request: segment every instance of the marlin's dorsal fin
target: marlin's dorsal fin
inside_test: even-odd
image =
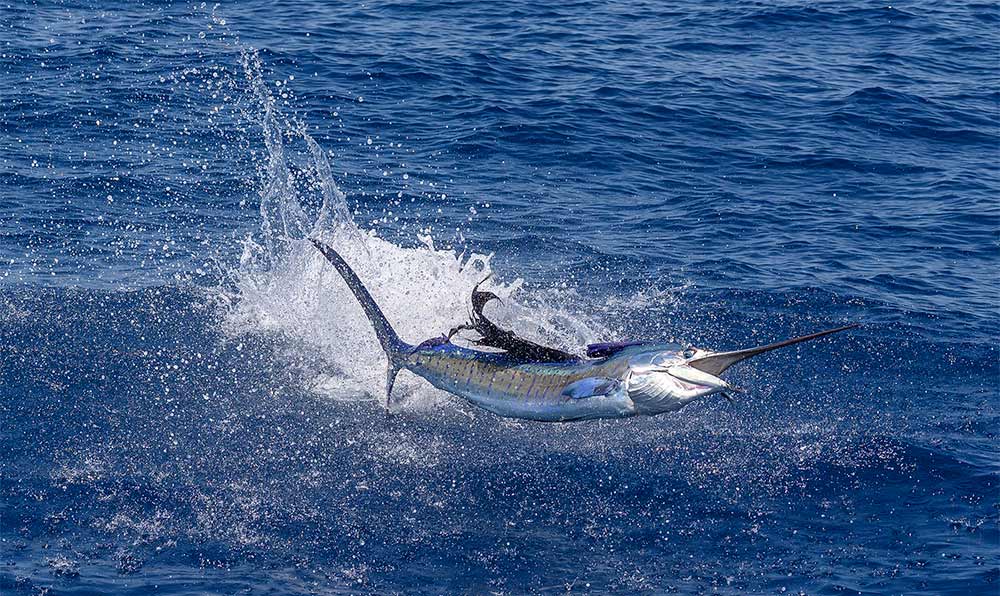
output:
[[[491,292],[479,290],[479,286],[489,278],[489,276],[477,284],[472,293],[472,307],[471,322],[452,329],[446,337],[450,338],[459,331],[468,330],[475,331],[480,337],[472,341],[477,345],[486,346],[502,350],[514,358],[525,361],[546,362],[572,362],[581,360],[578,356],[558,349],[541,345],[519,337],[512,331],[500,328],[483,314],[484,307],[491,301],[500,298]]]

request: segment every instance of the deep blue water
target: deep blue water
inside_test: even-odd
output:
[[[13,2],[0,10],[0,594],[615,593],[997,594],[1000,577],[1000,460],[997,443],[1000,176],[1000,8],[994,3],[593,2],[273,3],[136,5],[110,2]],[[470,287],[489,269],[506,301],[501,314],[523,333],[573,349],[595,340],[675,338],[722,351],[852,322],[862,329],[742,364],[730,377],[748,390],[733,404],[711,399],[656,418],[551,425],[500,420],[409,378],[400,381],[400,411],[388,418],[377,403],[385,365],[363,317],[302,237],[344,229],[343,246],[405,338],[415,342],[462,322]]]

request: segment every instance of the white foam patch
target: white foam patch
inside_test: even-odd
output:
[[[219,292],[225,308],[224,329],[231,336],[258,333],[276,334],[292,343],[288,358],[310,370],[311,380],[305,384],[314,392],[335,399],[383,399],[387,362],[368,319],[347,285],[307,238],[322,238],[349,262],[402,339],[414,344],[446,333],[469,319],[472,288],[493,274],[489,254],[462,254],[436,248],[430,236],[421,236],[415,248],[400,247],[356,226],[344,196],[334,181],[326,155],[301,124],[281,117],[266,85],[262,82],[260,59],[252,52],[243,59],[267,150],[267,159],[261,160],[260,232],[245,241],[240,266],[231,276],[231,284]],[[533,293],[524,292],[520,279],[505,283],[496,277],[481,285],[501,298],[502,304],[489,306],[496,319],[529,339],[575,351],[588,342],[608,336],[608,331],[595,321],[571,311],[553,290]],[[405,373],[398,378],[393,396],[417,397],[411,403],[430,405],[443,396],[423,381]]]

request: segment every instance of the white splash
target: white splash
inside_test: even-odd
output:
[[[261,62],[255,53],[244,54],[244,67],[259,115],[267,155],[261,164],[260,231],[245,240],[240,266],[231,276],[231,287],[223,292],[223,302],[227,305],[224,328],[231,336],[267,332],[290,341],[289,361],[310,370],[312,379],[308,384],[313,391],[335,399],[371,399],[383,396],[385,379],[385,357],[359,304],[335,271],[306,239],[319,237],[332,246],[350,263],[402,338],[413,344],[442,334],[468,320],[472,288],[492,274],[489,255],[466,255],[436,248],[431,237],[422,235],[416,248],[403,248],[358,227],[352,219],[344,193],[336,186],[326,154],[299,122],[288,120],[280,115],[261,74]],[[530,338],[573,350],[607,333],[595,322],[557,306],[550,293],[527,295],[519,279],[507,284],[492,278],[482,286],[498,295],[504,302],[498,318]],[[442,395],[420,379],[403,374],[396,383],[397,395],[422,397],[416,403],[431,404]],[[297,156],[305,156],[306,163],[293,163]]]

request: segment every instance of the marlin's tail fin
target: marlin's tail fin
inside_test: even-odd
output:
[[[388,364],[386,390],[386,406],[388,407],[393,384],[397,374],[402,367],[405,354],[409,346],[401,340],[358,277],[342,257],[329,246],[314,239],[309,239],[312,243],[338,271],[361,305],[372,325],[379,341],[388,358]]]

